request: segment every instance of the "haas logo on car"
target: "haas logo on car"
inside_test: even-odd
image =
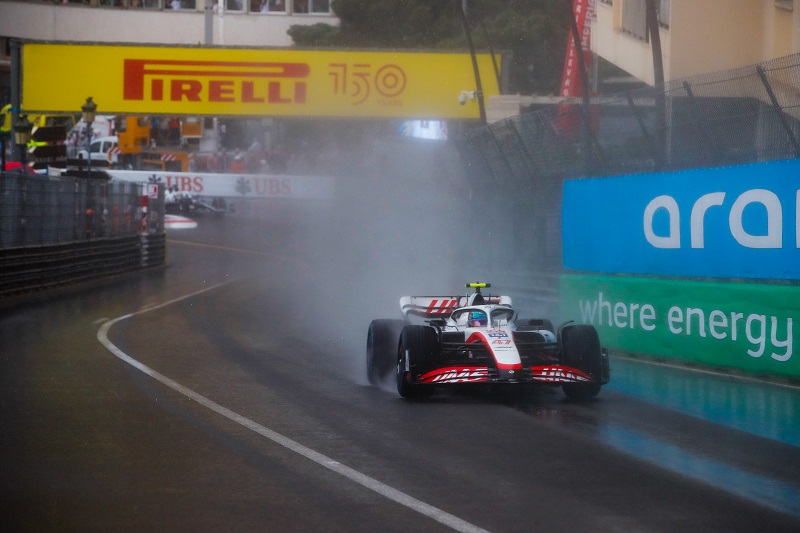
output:
[[[451,368],[438,369],[425,375],[421,376],[420,381],[430,383],[461,383],[486,381],[488,377],[488,368],[459,368],[455,367]]]
[[[550,367],[546,366],[540,367],[531,367],[532,374],[534,378],[540,381],[555,382],[587,382],[592,381],[591,377],[576,369],[557,366]]]

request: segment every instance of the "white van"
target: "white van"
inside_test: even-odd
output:
[[[112,153],[110,158],[109,155],[109,151],[118,146],[118,136],[109,136],[107,137],[102,137],[92,140],[90,147],[91,159],[94,161],[103,161],[109,163],[113,163],[117,162],[117,155]],[[80,159],[87,159],[87,151],[85,148],[77,151],[77,157]]]

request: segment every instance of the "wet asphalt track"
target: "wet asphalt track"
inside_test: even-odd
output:
[[[359,290],[355,280],[321,276],[319,266],[332,258],[304,240],[307,223],[286,214],[253,222],[240,217],[201,221],[200,229],[169,235],[169,268],[52,296],[37,296],[0,312],[0,513],[6,531],[494,531],[800,531],[800,390],[614,359],[612,381],[596,401],[581,405],[567,402],[559,390],[439,393],[428,403],[408,403],[390,389],[367,387],[362,368],[366,324],[346,294]],[[161,382],[117,357],[125,354],[167,381]],[[342,328],[348,311],[354,318],[350,330]]]

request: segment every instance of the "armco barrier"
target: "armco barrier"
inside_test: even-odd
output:
[[[49,289],[97,278],[145,268],[161,266],[165,263],[165,234],[157,234],[105,239],[83,242],[6,249],[0,250],[0,298],[30,292]]]

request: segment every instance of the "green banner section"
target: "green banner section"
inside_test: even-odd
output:
[[[560,310],[562,318],[595,325],[604,346],[611,348],[763,374],[800,378],[800,357],[795,326],[800,320],[800,286],[741,283],[702,282],[639,277],[564,274],[560,280]]]

